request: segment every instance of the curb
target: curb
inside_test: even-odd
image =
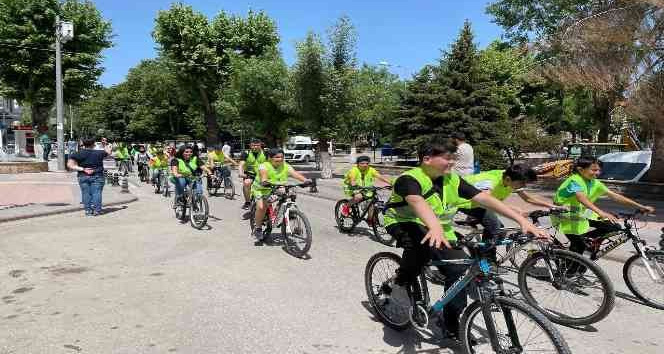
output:
[[[0,224],[15,221],[48,216],[77,212],[83,210],[83,208],[79,206],[75,207],[64,208],[59,210],[47,211],[34,214],[29,214],[3,218],[0,217]],[[118,201],[102,205],[105,207],[126,204],[128,204],[136,201],[140,198],[132,195],[132,197],[126,200]]]

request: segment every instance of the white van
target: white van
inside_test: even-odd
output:
[[[293,162],[305,162],[307,163],[315,160],[315,155],[314,148],[317,143],[307,136],[295,136],[290,138],[289,138],[288,142],[285,147],[284,152],[284,157],[286,161]]]

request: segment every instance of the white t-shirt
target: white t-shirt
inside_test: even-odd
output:
[[[474,173],[474,153],[473,149],[468,143],[463,143],[458,146],[456,155],[457,161],[453,170],[462,176],[472,174]]]
[[[225,144],[224,144],[222,148],[222,151],[225,155],[230,157],[231,155],[231,147],[229,145]]]

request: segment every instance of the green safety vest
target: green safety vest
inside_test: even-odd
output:
[[[414,178],[419,184],[424,198],[439,219],[444,231],[445,236],[449,240],[456,240],[457,238],[452,224],[452,220],[458,209],[457,205],[460,198],[458,192],[460,181],[460,176],[454,173],[444,176],[443,186],[434,186],[430,177],[425,174],[421,167],[417,167],[403,173],[400,177],[406,175]],[[419,218],[405,200],[405,199],[393,192],[387,204],[388,208],[385,215],[385,225],[387,226],[398,223],[409,222],[414,222],[425,226],[423,221]]]
[[[595,179],[587,181],[577,173],[574,173],[564,181],[558,188],[554,197],[554,201],[555,205],[566,206],[570,211],[563,214],[559,217],[552,217],[553,224],[559,229],[561,233],[567,234],[580,235],[588,232],[590,228],[588,220],[592,218],[595,213],[579,202],[575,195],[564,198],[563,193],[570,183],[575,182],[583,188],[584,194],[593,202],[599,198],[607,188],[601,182]]]
[[[288,181],[290,165],[285,162],[282,165],[278,170],[273,166],[271,162],[264,162],[260,165],[265,167],[268,173],[268,177],[267,181],[273,184],[282,184]],[[262,179],[261,181],[260,173],[257,173],[257,178],[255,178],[252,187],[253,190],[258,192],[263,195],[270,192],[272,188],[266,187],[261,186]]]
[[[160,169],[167,168],[169,164],[168,158],[164,156],[164,157],[165,158],[161,159],[157,156],[155,156],[152,161],[153,163],[152,167],[155,169]]]
[[[218,155],[216,152],[217,151],[213,151],[209,153],[209,158],[211,158],[213,163],[216,162],[224,164],[226,160],[225,154],[222,152],[221,151]]]
[[[513,190],[511,187],[503,185],[503,178],[504,170],[492,170],[462,177],[468,183],[477,187],[478,184],[489,182],[490,186],[490,194],[498,200],[504,200],[512,194]],[[479,207],[479,204],[470,200],[460,198],[460,203],[459,208],[469,209]]]
[[[355,176],[355,180],[356,186],[360,186],[364,187],[373,186],[374,184],[374,178],[377,172],[373,167],[369,167],[363,175],[362,172],[357,166],[352,167],[344,176],[343,184],[350,186],[350,178],[353,174]]]
[[[258,165],[259,165],[266,162],[267,158],[265,156],[263,151],[261,150],[258,156],[256,157],[254,152],[253,151],[249,151],[247,157],[245,161],[245,165],[246,165],[245,171],[253,172],[257,174],[258,174]]]
[[[195,156],[190,159],[188,163],[186,162],[182,159],[178,158],[178,172],[184,176],[185,177],[191,177],[194,173],[194,172],[198,167],[197,161],[197,157]]]
[[[121,160],[125,160],[129,158],[129,153],[127,148],[125,147],[121,147],[116,150],[116,158]]]

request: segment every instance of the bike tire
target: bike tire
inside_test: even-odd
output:
[[[365,288],[369,302],[372,307],[374,313],[380,321],[390,328],[398,331],[402,331],[406,329],[410,326],[409,309],[406,310],[399,318],[386,312],[384,307],[389,304],[391,299],[382,299],[378,298],[383,294],[385,283],[390,279],[374,279],[374,269],[379,262],[385,260],[393,264],[394,271],[398,268],[401,260],[400,256],[391,252],[379,252],[371,257],[367,263],[364,276]],[[386,272],[380,272],[388,277],[392,271],[391,269]]]
[[[256,206],[256,202],[252,201],[249,213],[249,217],[250,227],[252,236],[253,238],[253,234],[255,227],[255,220]],[[269,217],[266,212],[266,214],[263,220],[263,232],[265,237],[267,237],[271,234],[272,230],[272,223]]]
[[[511,316],[514,311],[518,312],[538,326],[549,338],[553,348],[559,354],[570,354],[571,350],[562,335],[551,322],[541,313],[531,306],[519,300],[502,296],[495,296],[491,300],[499,311],[503,313],[508,309]],[[488,337],[485,341],[479,341],[473,334],[473,329],[482,334],[489,331],[482,328],[481,324],[474,322],[478,318],[484,321],[481,301],[475,301],[467,307],[464,310],[460,320],[459,335],[466,353],[487,352],[494,352]],[[535,352],[541,349],[542,336],[538,334],[532,337],[537,340]],[[509,339],[509,328],[507,334],[495,333],[500,339]],[[488,345],[487,350],[478,350],[480,345]],[[516,330],[522,329],[527,330],[523,325],[516,325]],[[501,348],[505,352],[512,352],[511,348]],[[527,343],[519,343],[521,348],[527,345]],[[533,334],[531,330],[529,334]]]
[[[234,199],[235,195],[235,188],[234,184],[231,179],[232,178],[226,177],[225,176],[224,183],[224,194],[227,199],[232,200]]]
[[[206,197],[202,195],[192,197],[192,204],[190,207],[190,216],[189,220],[192,227],[200,230],[206,225],[209,215],[209,205]]]
[[[308,254],[312,244],[312,232],[310,223],[305,214],[301,211],[297,209],[292,209],[288,212],[290,213],[289,218],[291,225],[293,224],[293,220],[300,220],[301,224],[299,225],[295,224],[295,227],[291,226],[292,229],[290,235],[287,231],[287,226],[285,220],[281,222],[281,232],[285,245],[284,245],[286,252],[296,257],[301,258]],[[297,229],[302,237],[294,237],[294,234]],[[295,242],[300,239],[304,244],[301,247]]]
[[[645,267],[639,265],[638,261],[642,259],[639,254],[635,254],[626,261],[623,267],[623,278],[629,290],[639,299],[649,306],[657,309],[664,310],[664,297],[659,300],[653,300],[645,294],[643,290],[633,278],[633,274],[637,267],[643,267],[646,273]],[[646,254],[648,261],[652,260],[656,260],[656,262],[660,263],[659,267],[664,267],[664,251],[658,250],[650,251]],[[661,283],[659,293],[664,295],[664,283]],[[653,272],[658,273],[659,276],[664,278],[664,274],[660,273],[658,269],[654,267]],[[652,261],[649,265],[653,266]]]
[[[174,210],[176,218],[181,221],[185,220],[186,216],[186,204],[183,204],[181,203],[175,207]],[[177,200],[174,199],[173,203],[177,203]]]
[[[558,324],[570,326],[588,325],[602,320],[613,310],[615,303],[615,292],[613,284],[608,276],[598,265],[587,258],[571,251],[556,249],[552,249],[548,253],[542,252],[533,253],[524,261],[519,269],[518,280],[519,288],[526,302],[540,311],[551,321]],[[602,293],[601,304],[590,314],[577,317],[571,316],[564,311],[548,309],[546,305],[541,305],[536,296],[542,300],[542,294],[548,299],[556,291],[568,291],[570,287],[581,295],[587,294],[587,290],[583,292],[577,289],[587,289],[587,287],[573,287],[573,281],[566,276],[569,269],[565,268],[561,273],[560,269],[555,269],[553,282],[547,274],[542,275],[535,271],[537,262],[541,260],[546,261],[548,256],[553,267],[559,268],[561,263],[566,265],[571,261],[576,264],[577,269],[581,266],[587,269],[581,274],[585,277],[589,273],[596,278]],[[551,285],[544,291],[537,290],[533,292],[529,284],[529,279],[534,281],[547,277],[541,283],[546,283]],[[575,308],[581,308],[579,297],[569,303],[575,303]],[[596,296],[586,296],[582,297],[596,298]],[[564,304],[561,300],[560,305]],[[593,304],[592,308],[597,307]]]
[[[352,210],[351,212],[351,216],[342,216],[341,209],[344,204],[348,205],[349,208],[351,208],[350,203],[352,202],[348,199],[342,199],[337,202],[334,209],[335,216],[335,220],[339,228],[339,230],[345,233],[349,233],[353,230],[356,225],[356,223],[352,216]],[[350,227],[343,221],[351,221]]]
[[[381,219],[382,212],[374,208],[373,215],[372,227],[373,233],[375,240],[387,246],[392,246],[395,241],[395,239],[392,235],[388,233],[384,226],[383,227],[384,223]]]

